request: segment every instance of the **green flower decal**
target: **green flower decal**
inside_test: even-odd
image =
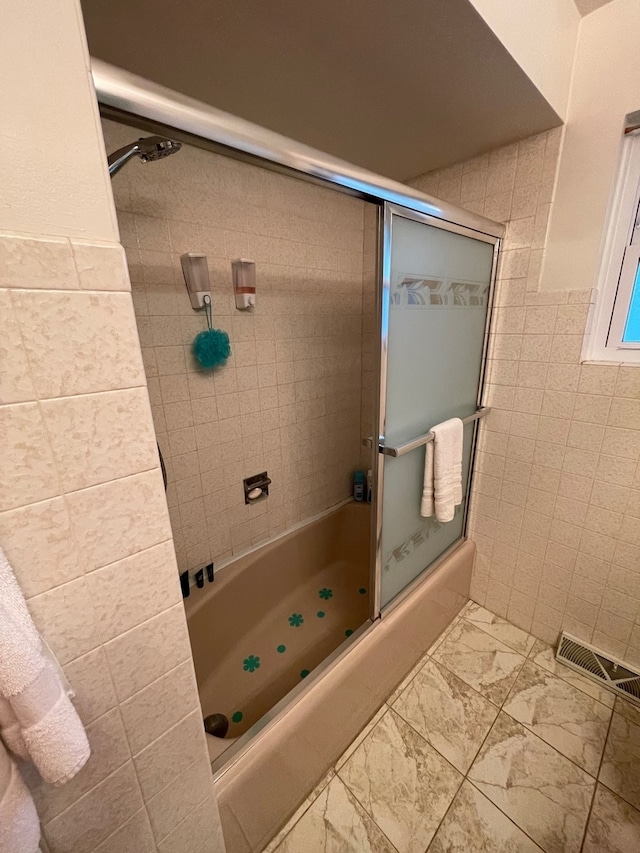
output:
[[[243,714],[242,711],[237,711],[233,713],[232,717],[232,721],[233,723],[237,723],[241,722],[243,718]]]
[[[286,650],[286,646],[283,644],[277,646],[276,651],[280,654],[284,653]]]
[[[328,600],[328,599],[332,598],[333,594],[332,590],[328,588],[324,588],[319,591],[319,597],[324,600]]]
[[[298,627],[302,625],[304,621],[302,614],[294,613],[288,619],[290,626],[294,627]]]
[[[345,632],[345,636],[348,637],[352,635],[353,634],[353,630],[349,629],[348,628]]]
[[[360,588],[359,590],[359,594],[363,595],[366,594],[367,591],[366,588]]]
[[[300,673],[300,678],[303,679],[308,676],[308,675],[310,671],[306,669],[303,669]]]
[[[248,658],[243,661],[243,670],[252,673],[256,670],[260,668],[260,657],[251,654]]]
[[[318,611],[316,615],[317,615],[318,618],[324,618],[325,614],[325,612],[323,611]]]

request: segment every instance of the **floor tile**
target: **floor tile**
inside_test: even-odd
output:
[[[370,733],[339,772],[340,777],[400,853],[424,853],[447,809],[452,801],[463,777],[448,763],[394,711],[390,710]]]
[[[630,701],[619,696],[615,698],[615,704],[614,708],[615,712],[620,714],[636,725],[640,725],[640,706],[630,702]]]
[[[470,783],[465,781],[443,821],[432,843],[428,849],[428,853],[473,853],[480,851],[484,853],[542,853],[541,848],[530,839],[510,820]]]
[[[431,659],[424,665],[394,704],[394,710],[459,770],[465,773],[469,768],[498,713],[498,708],[456,676]]]
[[[549,744],[554,747],[593,776],[597,775],[604,748],[612,710],[571,685],[528,660],[523,667],[502,709],[520,722]]]
[[[595,780],[508,715],[501,712],[497,719],[469,773],[469,779],[496,805],[548,853],[579,853],[593,792]]]
[[[535,641],[534,637],[477,604],[471,603],[463,615],[465,619],[488,633],[514,650],[525,656],[529,653]]]
[[[599,784],[597,790],[588,825],[585,841],[583,848],[583,853],[637,853],[640,849],[640,812],[635,809],[604,787]]]
[[[433,655],[433,659],[442,664],[494,703],[501,704],[514,682],[520,667],[524,661],[524,657],[485,632],[465,620],[461,620],[448,635]]]
[[[340,780],[336,776],[326,787],[277,848],[277,853],[351,853],[395,853],[394,848]]]
[[[261,853],[275,853],[280,843],[289,833],[294,826],[309,808],[312,803],[318,798],[324,789],[335,776],[335,772],[332,767],[328,772],[299,806],[291,817],[275,836],[271,840]]]
[[[617,702],[610,727],[599,776],[600,781],[636,808],[640,809],[640,711],[627,704]]]
[[[597,682],[558,662],[555,657],[555,649],[540,640],[536,640],[533,648],[529,656],[531,660],[539,666],[556,675],[583,692],[591,696],[609,707],[613,707],[615,700],[615,694],[602,686]]]

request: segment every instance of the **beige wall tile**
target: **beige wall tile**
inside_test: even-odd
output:
[[[74,491],[155,468],[159,462],[146,389],[139,388],[46,401],[41,404],[43,414],[64,491]]]
[[[118,699],[122,702],[183,662],[190,659],[191,653],[184,609],[181,603],[112,640],[104,646]]]
[[[92,487],[67,496],[75,536],[87,556],[89,570],[103,566],[171,538],[171,534],[160,469],[151,471]]]
[[[148,379],[158,379],[153,388],[154,420],[172,484],[168,495],[180,569],[190,568],[281,530],[283,526],[318,512],[349,496],[349,477],[338,475],[337,468],[349,470],[369,462],[361,459],[359,433],[370,420],[374,393],[361,394],[363,382],[373,382],[373,363],[363,366],[363,330],[372,336],[374,306],[375,216],[366,217],[368,236],[363,233],[365,206],[355,199],[346,208],[342,197],[317,187],[305,187],[305,206],[300,207],[300,183],[281,176],[272,176],[266,189],[262,171],[185,146],[179,163],[168,162],[161,175],[145,175],[144,191],[135,184],[135,173],[123,174],[121,181],[131,184],[131,191],[117,198],[130,270]],[[208,253],[216,324],[230,333],[233,353],[227,365],[211,376],[195,371],[188,348],[205,321],[191,310],[176,254],[195,247]],[[267,469],[275,482],[266,517],[249,523],[226,515],[207,538],[200,535],[205,514],[201,495],[212,496],[223,478],[227,487],[239,486],[243,477]],[[311,493],[304,492],[309,476],[300,469],[286,484],[291,505],[285,510],[277,501],[281,447],[317,444],[319,426],[329,455],[344,457]],[[231,258],[251,252],[260,266],[260,299],[255,313],[238,314],[229,287]],[[205,173],[216,185],[225,174],[216,203],[183,190],[188,183],[197,184]],[[105,137],[115,146],[121,144],[122,127],[104,121]],[[298,428],[275,446],[265,436],[289,425]],[[465,182],[466,195],[482,190],[476,174]],[[339,412],[349,437],[325,415]],[[180,173],[176,190],[167,195],[164,188]],[[220,499],[210,499],[208,509],[220,512]],[[371,248],[364,264],[365,235]],[[147,191],[155,194],[152,210],[148,204]],[[138,298],[138,281],[142,281],[144,299]],[[303,215],[291,216],[292,203]],[[223,459],[231,465],[221,473]],[[258,181],[259,194],[251,189]]]
[[[119,828],[95,849],[94,853],[154,853],[156,848],[146,809],[142,808],[137,812]]]
[[[614,394],[618,397],[623,397],[636,399],[640,399],[640,382],[638,379],[638,371],[636,366],[620,366],[618,372]]]
[[[62,665],[95,649],[101,643],[95,618],[93,603],[86,580],[82,577],[67,583],[56,587],[29,599],[28,606],[36,626],[47,641]]]
[[[0,511],[7,510],[54,496],[59,493],[59,482],[39,405],[35,403],[25,403],[0,407],[0,433],[4,450],[2,466],[0,470]]]
[[[592,291],[537,291],[537,279],[551,207],[558,135],[544,134],[513,146],[490,153],[484,211],[499,210],[507,229],[496,303],[498,307],[490,348],[491,359],[486,399],[498,415],[485,425],[476,462],[477,477],[474,483],[472,536],[483,544],[473,573],[472,594],[519,624],[548,642],[555,642],[561,626],[616,653],[640,648],[640,626],[634,643],[627,639],[628,627],[637,616],[636,599],[640,601],[640,501],[640,466],[636,463],[640,454],[640,374],[636,367],[580,364],[579,357]],[[444,170],[425,176],[434,187],[454,185],[439,177]],[[622,616],[622,629],[616,629],[607,614],[617,606]],[[464,176],[466,163],[449,173]],[[459,183],[455,201],[461,200]],[[619,598],[626,590],[628,602]],[[516,554],[503,550],[507,544]]]
[[[195,808],[158,846],[159,853],[181,853],[185,850],[192,850],[196,853],[208,853],[208,849],[213,853],[220,853],[224,849],[218,813],[217,805],[214,798],[210,797]]]
[[[66,583],[82,575],[85,569],[85,562],[72,533],[70,519],[64,498],[58,497],[0,513],[0,540],[24,594],[27,598]]]
[[[0,288],[46,288],[60,290],[78,289],[78,279],[69,240],[64,238],[31,238],[15,234],[0,234]]]
[[[148,802],[147,806],[152,827],[156,840],[160,842],[181,823],[193,809],[195,803],[199,803],[211,796],[213,786],[209,761],[204,757],[188,767],[168,786],[160,792]]]
[[[84,290],[103,291],[125,291],[130,290],[130,285],[126,262],[126,257],[122,246],[118,244],[89,242],[76,239],[72,239],[71,244],[80,287]]]
[[[88,725],[117,705],[117,700],[105,653],[101,646],[96,649],[79,657],[64,666],[64,671],[74,692],[74,705],[84,724]]]
[[[133,764],[129,762],[117,770],[83,797],[61,814],[45,825],[45,834],[51,849],[51,853],[90,853],[111,835],[142,807],[142,800]]]
[[[143,796],[147,802],[173,781],[181,773],[201,756],[203,748],[206,748],[204,731],[201,713],[197,710],[169,729],[161,736],[134,757],[134,762]]]
[[[632,399],[628,398],[614,397],[611,404],[608,421],[609,426],[624,428],[637,431],[640,430],[640,399]]]
[[[12,296],[26,351],[31,365],[33,380],[40,399],[139,386],[144,385],[144,375],[130,294],[120,293],[76,293],[15,291]]]
[[[120,707],[132,752],[136,754],[162,735],[171,726],[176,724],[196,708],[200,708],[192,660],[188,659],[122,703]]]
[[[99,631],[104,642],[120,635],[181,601],[173,543],[168,540],[104,567],[88,575],[86,580],[94,606]]]
[[[34,400],[34,391],[22,338],[11,300],[10,291],[0,291],[0,405]]]

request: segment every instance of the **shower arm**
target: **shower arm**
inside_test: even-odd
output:
[[[137,142],[123,147],[108,156],[108,169],[110,177],[112,177],[135,155],[140,151],[140,146]]]

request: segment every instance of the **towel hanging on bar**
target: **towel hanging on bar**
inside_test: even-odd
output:
[[[435,439],[426,444],[423,489],[421,505],[421,516],[430,518],[435,512],[436,520],[444,523],[452,520],[455,513],[455,507],[462,502],[462,462],[463,440],[463,421],[456,417],[435,426],[432,430]]]

